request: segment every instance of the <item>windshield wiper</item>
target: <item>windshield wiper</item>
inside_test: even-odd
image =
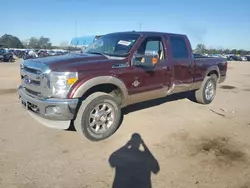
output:
[[[94,52],[85,52],[91,54],[96,54],[106,56],[120,57],[125,57],[129,55],[131,53],[119,54],[114,54],[108,53]]]
[[[106,55],[117,57],[125,57],[129,55],[131,53],[125,53],[123,54],[108,54]]]
[[[109,54],[97,52],[85,52],[90,54],[94,54],[106,56]]]

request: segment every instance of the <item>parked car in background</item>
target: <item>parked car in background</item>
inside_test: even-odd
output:
[[[246,61],[250,61],[250,55],[246,55],[246,57],[245,55]]]
[[[46,52],[51,56],[55,56],[56,54],[56,52],[52,50]]]
[[[245,56],[241,56],[241,60],[243,61],[247,61],[247,57]]]
[[[198,58],[209,57],[201,54],[195,53],[194,53],[193,56],[194,58]]]
[[[46,50],[39,50],[38,52],[38,56],[41,57],[45,57],[49,56],[49,55]]]
[[[233,55],[231,55],[227,57],[227,60],[232,61],[242,61],[242,60],[241,56]]]
[[[25,56],[25,51],[23,50],[11,50],[14,55],[18,58],[23,58],[24,54]]]
[[[13,53],[6,49],[0,49],[0,61],[9,62],[14,62],[15,58],[14,60]]]

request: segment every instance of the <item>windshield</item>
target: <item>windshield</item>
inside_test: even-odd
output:
[[[87,47],[83,52],[88,53],[94,53],[107,55],[112,56],[127,56],[130,50],[133,46],[140,35],[136,34],[108,34],[110,35],[105,35],[98,39]]]

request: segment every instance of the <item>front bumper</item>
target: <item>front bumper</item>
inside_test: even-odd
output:
[[[22,86],[19,86],[18,90],[19,96],[21,103],[28,111],[32,113],[48,120],[65,121],[69,121],[73,119],[74,117],[76,108],[78,103],[78,99],[43,99],[43,100],[35,98],[30,95],[24,90]]]

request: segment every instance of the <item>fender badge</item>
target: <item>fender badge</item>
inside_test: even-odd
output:
[[[141,83],[137,80],[136,80],[131,84],[135,87],[136,87]]]

